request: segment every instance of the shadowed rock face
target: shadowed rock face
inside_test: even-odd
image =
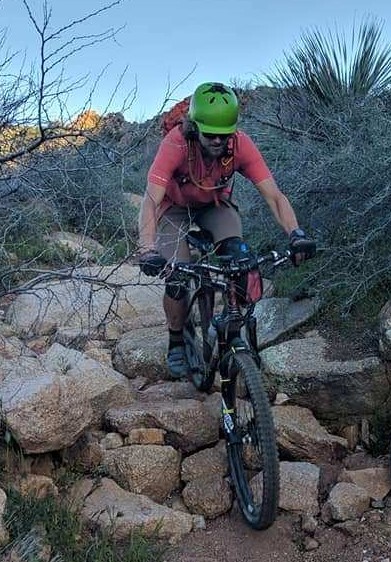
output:
[[[343,420],[347,423],[375,413],[377,409],[383,405],[389,393],[390,388],[385,368],[379,357],[369,357],[355,361],[331,361],[327,359],[327,344],[321,336],[290,340],[264,350],[260,354],[263,368],[268,377],[279,390],[287,394],[295,404],[310,408],[317,417],[329,420],[339,421]]]
[[[260,349],[270,344],[285,333],[292,329],[301,325],[313,316],[317,311],[319,307],[319,303],[317,299],[313,298],[307,298],[297,301],[293,301],[287,298],[266,298],[257,303],[255,310],[255,315],[257,319],[257,328],[258,344]]]
[[[272,410],[273,414],[276,431],[277,441],[281,452],[293,460],[300,461],[331,463],[341,459],[347,454],[348,443],[346,439],[330,434],[317,420],[309,409],[297,406],[287,404],[282,406],[273,406]]]

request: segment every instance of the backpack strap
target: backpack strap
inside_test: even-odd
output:
[[[221,158],[221,164],[223,169],[221,179],[220,178],[221,183],[227,183],[232,176],[234,172],[234,152],[235,140],[233,136],[228,139],[227,150],[226,155]]]

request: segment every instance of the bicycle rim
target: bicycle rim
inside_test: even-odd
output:
[[[264,529],[270,526],[275,520],[277,513],[279,494],[279,469],[278,454],[273,421],[269,400],[262,381],[262,375],[251,356],[245,353],[238,352],[232,356],[229,374],[232,378],[232,393],[230,399],[232,409],[233,433],[227,437],[227,449],[231,475],[241,511],[244,517],[251,526],[257,529]]]
[[[193,304],[191,312],[187,320],[184,333],[185,341],[185,347],[190,370],[190,374],[193,384],[198,390],[206,392],[210,390],[214,382],[215,374],[215,369],[211,368],[210,362],[212,350],[207,339],[207,332],[211,316],[212,305],[210,295],[202,293],[197,298]]]

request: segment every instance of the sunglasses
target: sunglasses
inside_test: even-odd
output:
[[[223,141],[227,140],[230,136],[233,136],[230,134],[224,134],[206,133],[202,133],[202,136],[206,139],[211,140],[217,138],[218,138]]]

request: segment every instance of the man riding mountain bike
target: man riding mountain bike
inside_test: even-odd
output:
[[[236,171],[253,183],[265,200],[275,218],[289,237],[293,258],[296,265],[315,255],[316,245],[299,226],[295,213],[286,196],[280,191],[261,153],[247,134],[237,129],[239,106],[237,96],[231,88],[220,83],[208,82],[198,86],[191,98],[188,113],[183,123],[173,127],[163,139],[148,173],[148,181],[139,216],[139,264],[142,272],[147,275],[158,275],[166,264],[176,261],[190,262],[190,253],[185,234],[193,223],[211,233],[217,254],[239,257],[246,248],[243,242],[242,223],[237,207],[232,201],[232,176]],[[168,326],[169,338],[167,359],[168,367],[173,378],[184,378],[188,373],[183,331],[186,314],[186,302],[187,290],[175,275],[167,276],[163,304]]]

